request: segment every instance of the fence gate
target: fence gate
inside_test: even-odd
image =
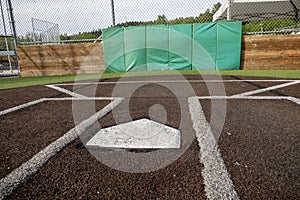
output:
[[[0,22],[0,77],[7,76],[18,76],[20,73],[17,54],[16,49],[16,35],[14,19],[12,9],[11,0],[0,0],[0,11],[1,9]]]

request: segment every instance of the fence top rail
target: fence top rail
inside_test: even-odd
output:
[[[300,31],[296,30],[283,30],[281,31],[271,31],[255,32],[243,32],[243,35],[260,35],[275,34],[299,34],[300,32]]]
[[[43,42],[39,41],[35,42],[20,42],[17,44],[22,45],[36,45],[51,44],[61,44],[74,43],[89,42],[101,42],[102,40],[102,38],[98,38],[96,39],[87,39],[71,40],[62,40],[59,42]]]

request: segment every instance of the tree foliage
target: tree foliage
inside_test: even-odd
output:
[[[102,35],[102,33],[101,29],[97,29],[99,30],[95,30],[87,32],[80,32],[77,34],[70,35],[64,34],[60,36],[60,39],[63,40],[72,40],[89,39],[96,39]]]
[[[7,38],[5,41],[5,37],[2,35],[0,35],[0,51],[7,51],[7,47],[9,50],[14,50],[14,43],[13,38]]]
[[[218,3],[213,6],[212,10],[208,9],[203,13],[200,13],[199,16],[193,17],[185,17],[187,18],[180,17],[175,19],[169,20],[168,20],[164,14],[162,15],[158,15],[157,19],[153,21],[141,22],[127,22],[118,24],[117,26],[121,27],[134,26],[148,25],[163,24],[170,24],[168,25],[177,24],[182,24],[197,23],[208,22],[212,22],[214,13],[220,8],[221,4],[222,3]]]
[[[276,20],[265,20],[257,21],[246,23],[243,26],[243,32],[253,32],[270,31],[278,31],[283,30],[292,29],[296,26],[296,22],[294,20],[290,19],[278,19]]]

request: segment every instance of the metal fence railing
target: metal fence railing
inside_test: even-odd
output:
[[[133,0],[129,1],[119,0],[57,0],[53,1],[43,0],[11,0],[13,4],[19,44],[53,43],[87,42],[100,40],[101,30],[111,26],[133,26],[155,24],[169,24],[209,22],[230,19],[243,21],[243,32],[246,34],[262,34],[266,33],[287,34],[299,32],[300,0],[206,0],[202,1],[196,0],[174,0],[170,1],[158,0]],[[49,23],[56,27],[54,32],[59,35],[59,39],[51,36],[49,41],[37,40],[36,30],[32,25],[32,18]],[[46,28],[40,32],[49,34],[53,29]]]

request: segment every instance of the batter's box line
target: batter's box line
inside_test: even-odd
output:
[[[112,101],[116,100],[123,99],[122,97],[87,97],[81,98],[68,97],[64,98],[43,98],[33,101],[10,108],[3,111],[0,111],[0,116],[1,116],[17,111],[37,104],[42,103],[46,101]]]
[[[114,98],[114,100],[109,104],[89,118],[85,120],[76,126],[61,137],[49,145],[30,159],[30,160],[24,163],[19,167],[14,170],[9,174],[5,177],[0,180],[0,200],[7,196],[11,194],[20,184],[24,183],[27,179],[38,171],[48,160],[54,156],[63,149],[69,144],[79,137],[91,126],[100,119],[104,117],[122,102],[125,98]],[[110,98],[86,98],[80,99],[74,98],[52,99],[48,99],[40,99],[39,101],[31,102],[31,104],[27,104],[25,107],[46,101],[59,100],[71,100],[69,99],[76,100],[95,100],[112,99]],[[20,105],[18,108],[22,109]]]
[[[192,97],[188,98],[191,99],[206,100],[287,100],[297,104],[300,105],[300,99],[295,97],[287,96],[194,96],[196,97]]]
[[[239,199],[233,183],[228,172],[224,162],[221,156],[217,143],[211,129],[210,125],[206,119],[201,105],[197,97],[192,97],[188,99],[188,100],[191,117],[193,124],[193,128],[195,131],[200,151],[199,156],[200,161],[203,166],[201,173],[204,180],[205,189],[206,195],[208,199]]]
[[[200,102],[199,100],[287,100],[300,105],[300,99],[293,97],[284,97],[262,96],[206,96],[202,97],[196,96],[188,98],[189,108],[193,124],[193,128],[196,132],[196,136],[200,150],[200,154],[199,155],[200,161],[204,167],[201,172],[204,180],[205,189],[206,193],[208,199],[239,199],[233,183],[228,172],[225,164],[223,160],[216,140],[212,132],[211,127],[206,118]]]
[[[77,98],[87,98],[86,96],[73,92],[63,88],[59,87],[55,85],[45,85],[46,87],[56,90],[60,92],[62,92],[69,95],[74,97]]]
[[[261,89],[256,90],[243,93],[231,96],[233,97],[237,97],[250,96],[252,95],[261,93],[270,91],[278,89],[287,87],[298,84],[300,83],[300,80],[295,80],[297,81],[294,81],[282,84],[269,87]]]

